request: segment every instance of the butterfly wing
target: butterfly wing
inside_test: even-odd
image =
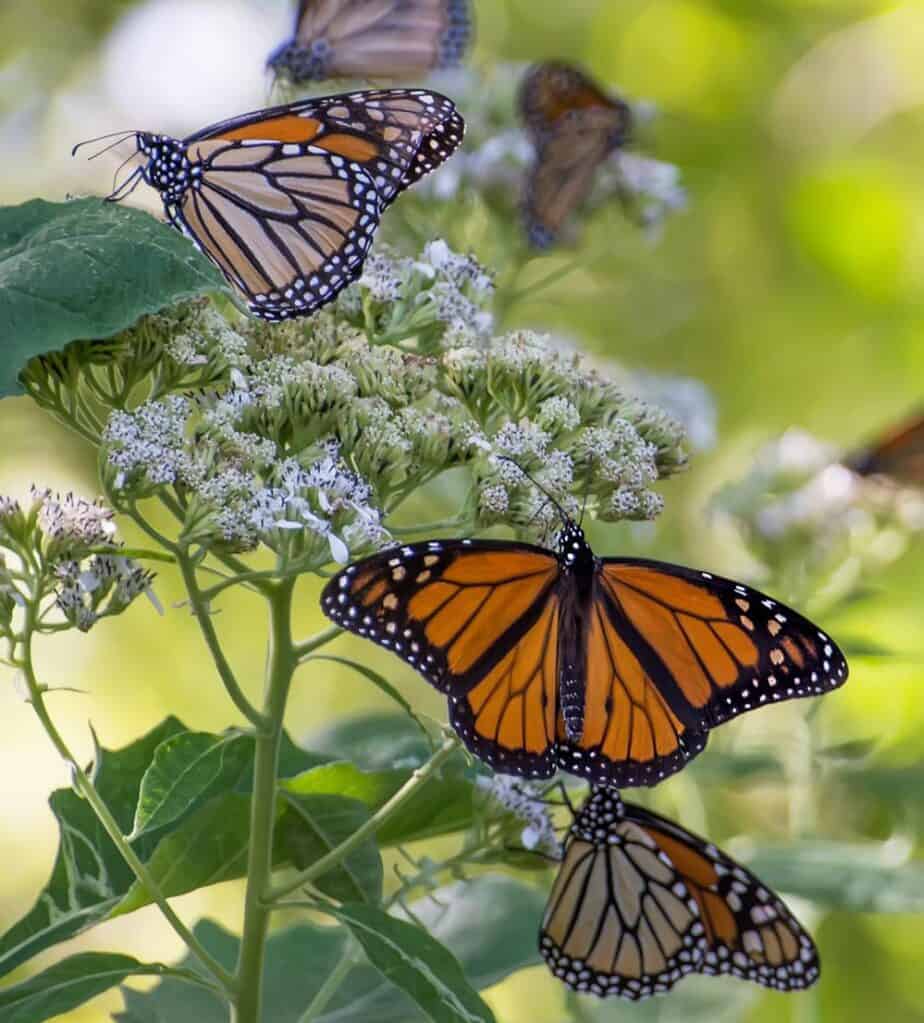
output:
[[[321,598],[322,609],[335,622],[392,650],[450,698],[452,723],[469,748],[486,762],[511,773],[548,777],[555,771],[554,750],[557,703],[557,660],[559,625],[558,564],[554,554],[532,545],[489,541],[447,540],[395,548],[346,568],[327,584]]]
[[[448,157],[461,140],[464,126],[449,99],[423,90],[379,90],[313,100],[249,114],[203,130],[185,141],[192,182],[176,205],[167,207],[171,220],[186,232],[247,298],[255,314],[272,321],[313,312],[359,275],[383,210],[409,185]]]
[[[591,111],[578,111],[568,115],[538,147],[534,161],[527,175],[523,205],[523,216],[530,244],[538,248],[545,248],[553,244],[569,217],[584,201],[592,189],[597,169],[614,147],[614,131],[618,126],[618,116],[607,110],[599,109]]]
[[[609,630],[619,636],[645,672],[644,687],[656,686],[664,706],[684,725],[705,730],[764,704],[826,693],[843,685],[849,672],[843,654],[823,631],[798,613],[758,591],[718,576],[656,561],[605,558],[598,576],[597,609],[608,620]]]
[[[452,67],[458,64],[470,41],[473,26],[469,0],[302,0],[296,24],[295,38],[270,58],[269,64],[296,82],[329,77],[402,78],[420,76],[436,68]]]
[[[572,827],[564,856],[549,899],[540,930],[540,952],[554,974],[575,991],[605,995],[618,995],[634,1000],[667,991],[685,975],[698,969],[706,952],[705,928],[699,905],[653,837],[635,822],[620,819],[622,805],[617,793],[599,789],[585,804]]]
[[[731,974],[782,991],[806,988],[818,979],[820,971],[817,950],[812,940],[780,898],[754,875],[712,844],[648,810],[626,803],[623,812],[626,820],[638,826],[667,857],[696,901],[706,934],[707,949],[697,969],[705,974]]]
[[[598,599],[594,602],[587,625],[583,732],[578,742],[560,734],[557,749],[558,762],[567,771],[613,787],[653,785],[679,770],[705,748],[708,734],[700,728],[700,719],[680,706],[672,706],[613,621],[604,602]]]
[[[902,483],[914,486],[924,486],[924,411],[889,432],[871,446],[848,458],[845,464],[859,475],[887,475]]]
[[[576,111],[587,110],[609,110],[619,115],[623,136],[629,132],[630,112],[628,106],[620,100],[609,96],[588,76],[575,66],[559,62],[546,62],[529,68],[520,87],[519,98],[520,112],[528,132],[535,140],[542,141],[553,131],[561,118]]]

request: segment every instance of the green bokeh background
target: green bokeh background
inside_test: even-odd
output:
[[[611,241],[615,255],[516,308],[512,323],[554,329],[627,366],[699,377],[713,391],[719,410],[719,446],[695,459],[688,476],[662,486],[668,509],[645,552],[740,575],[748,570],[744,554],[708,525],[704,504],[723,483],[743,473],[760,441],[796,424],[850,449],[924,399],[924,5],[852,0],[479,0],[476,60],[559,58],[581,61],[597,76],[657,102],[663,112],[651,132],[655,154],[680,166],[690,193],[689,211],[671,220],[655,246],[630,229],[590,224],[581,240],[588,253]],[[107,190],[114,164],[78,165],[67,154],[78,138],[124,126],[113,90],[114,32],[140,9],[168,24],[184,0],[5,0],[0,9],[0,203]],[[43,650],[46,679],[86,688],[86,696],[61,695],[54,706],[74,747],[91,756],[88,718],[108,747],[122,746],[172,710],[190,727],[217,730],[235,721],[205,659],[175,577],[164,571],[157,586],[168,619],[158,620],[144,603],[86,638],[65,637]],[[893,651],[888,658],[854,660],[849,687],[827,700],[818,717],[827,743],[873,739],[877,764],[913,767],[924,756],[924,546],[920,542],[875,583],[878,595],[853,613],[844,627]],[[825,966],[817,991],[787,998],[763,993],[739,1005],[739,986],[728,980],[727,1020],[924,1021],[924,920],[918,915],[823,915],[797,907],[816,932]],[[29,907],[49,871],[56,838],[45,798],[67,778],[8,676],[0,688],[0,864],[0,932]],[[924,820],[919,789],[893,793],[887,805],[859,804],[847,783],[815,810],[819,819],[795,823],[772,791],[724,784],[721,792],[703,785],[694,795],[708,808],[711,838],[815,833],[838,839],[907,839],[919,851]],[[95,494],[93,454],[21,399],[0,403],[0,492],[22,496],[31,481]],[[292,734],[305,737],[341,715],[382,706],[382,698],[349,675],[326,669],[295,686],[290,716]],[[488,993],[500,1023],[556,1023],[567,1017],[562,988],[538,966]],[[67,948],[112,948],[167,961],[179,955],[176,939],[153,910],[107,925]],[[286,26],[288,5],[280,0],[188,0],[215,24],[202,39],[214,89],[222,51],[222,18]],[[254,694],[261,684],[263,626],[243,596],[221,612],[227,649]],[[803,712],[776,706],[728,727],[718,743],[785,744]],[[237,926],[240,889],[224,886],[177,900],[188,919],[207,914]],[[190,65],[188,91],[170,123],[133,126],[188,131],[204,123],[201,68]],[[368,657],[427,712],[442,717],[441,700],[410,673],[377,652]],[[693,825],[704,811],[689,807],[692,784],[681,777],[664,785],[663,805]],[[621,554],[640,542],[627,526],[594,529],[597,550]],[[73,1023],[103,1019],[121,1000],[114,994],[64,1018]],[[598,1011],[595,1020],[654,1019],[650,1011],[613,1003]],[[322,624],[306,598],[303,632]],[[263,104],[265,84],[254,91],[250,106]]]

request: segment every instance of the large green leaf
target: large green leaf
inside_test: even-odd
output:
[[[889,843],[876,845],[871,843],[854,844],[818,841],[804,841],[790,844],[759,848],[746,862],[749,868],[770,886],[820,903],[829,907],[859,912],[898,913],[916,913],[924,911],[924,863],[907,860],[902,850]]]
[[[105,917],[131,885],[133,876],[115,846],[103,830],[89,804],[70,789],[61,789],[51,794],[50,805],[59,825],[60,845],[50,878],[31,911],[0,938],[0,977],[48,946],[74,936]],[[122,829],[127,832],[131,827],[142,776],[160,743],[185,729],[177,719],[170,717],[141,739],[119,751],[100,749],[94,775],[97,788]],[[143,839],[135,850],[144,858],[151,853],[152,843]]]
[[[69,1011],[132,976],[181,976],[189,973],[184,970],[173,970],[160,964],[144,964],[129,956],[110,953],[88,952],[69,957],[22,983],[0,990],[0,1018],[5,1023],[40,1023]]]
[[[473,816],[473,786],[461,769],[461,759],[445,766],[440,777],[432,779],[412,796],[404,806],[387,820],[376,836],[379,846],[396,845],[461,830],[470,826]],[[286,782],[283,788],[297,795],[315,795],[334,794],[360,801],[372,812],[376,811],[408,781],[412,774],[410,770],[363,771],[353,763],[339,762],[316,767]]]
[[[151,732],[121,751],[99,750],[93,776],[98,789],[124,834],[130,833],[143,797],[154,812],[141,818],[148,823],[132,846],[170,896],[243,875],[246,864],[253,739],[244,739],[227,760],[219,755],[226,737],[190,733],[176,718],[169,718]],[[73,936],[112,915],[122,915],[151,901],[99,823],[90,805],[69,788],[53,792],[50,802],[60,827],[60,845],[51,878],[31,911],[0,938],[0,976],[47,947]],[[284,736],[280,757],[281,776],[301,774],[324,759],[300,749]],[[215,760],[196,756],[207,748],[220,751]],[[188,765],[204,762],[205,770],[185,770]],[[327,883],[335,885],[339,877],[334,873]],[[281,863],[288,851],[282,846]]]
[[[434,1023],[493,1023],[493,1014],[466,979],[461,966],[449,951],[419,926],[390,916],[378,908],[355,903],[341,905],[335,915],[346,925],[363,948],[371,963],[393,984],[405,992]]]
[[[415,767],[423,763],[431,753],[430,746],[409,716],[389,712],[360,715],[341,720],[309,737],[308,744],[312,749],[338,760],[347,759],[368,770]]]
[[[461,966],[470,985],[482,990],[517,970],[538,963],[537,933],[545,895],[506,877],[482,877],[471,882],[452,884],[413,904],[414,915],[426,925],[431,935],[450,950]],[[273,934],[268,941],[264,1017],[274,1023],[296,1023],[342,956],[348,939],[345,928],[303,924]],[[354,1023],[358,1020],[373,1020],[377,1023],[416,1023],[426,1017],[419,1007],[372,966],[363,961],[353,968],[314,1023]],[[119,1023],[226,1023],[227,1010],[217,998],[168,977],[147,993],[124,990],[126,1009],[115,1017]],[[195,927],[197,937],[221,963],[232,967],[237,955],[237,939],[208,921]],[[191,958],[185,965],[198,968]]]
[[[106,338],[132,325],[144,314],[151,313],[180,300],[225,287],[220,273],[178,232],[141,211],[91,198],[57,204],[36,199],[15,207],[0,207],[0,396],[20,391],[17,374],[35,355],[61,348],[72,340]]]
[[[284,792],[285,817],[277,832],[277,852],[299,869],[305,868],[343,842],[369,820],[368,810],[362,802],[337,795],[311,795],[301,796]],[[340,901],[362,900],[375,904],[381,901],[384,874],[381,857],[374,840],[368,840],[353,849],[336,868],[316,880],[316,887]]]

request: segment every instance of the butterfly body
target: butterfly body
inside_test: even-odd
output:
[[[169,222],[189,237],[245,298],[253,314],[271,322],[309,314],[328,302],[360,274],[384,209],[402,192],[449,157],[463,139],[464,123],[450,100],[426,89],[364,91],[317,98],[242,115],[206,128],[182,140],[146,132],[135,133],[137,149],[147,160],[135,173],[160,192]],[[109,199],[116,200],[125,196],[126,181]]]
[[[321,608],[336,623],[393,651],[449,699],[450,723],[473,753],[501,772],[547,778],[561,768],[599,783],[617,786],[652,785],[681,768],[705,747],[708,729],[764,703],[820,694],[844,683],[847,663],[827,636],[791,609],[734,581],[660,562],[595,556],[577,525],[567,520],[556,552],[528,544],[490,540],[434,540],[391,549],[350,566],[329,581],[321,596]]]
[[[756,877],[713,844],[645,808],[625,802],[613,790],[596,788],[578,811],[570,828],[561,867],[551,892],[540,930],[540,952],[554,974],[574,990],[603,996],[614,995],[636,1000],[670,990],[678,980],[691,973],[729,974],[782,991],[806,988],[818,979],[820,968],[814,943],[779,897]]]

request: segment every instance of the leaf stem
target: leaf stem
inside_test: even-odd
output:
[[[296,1023],[311,1023],[322,1014],[358,960],[358,945],[350,934],[345,941],[341,957],[337,964],[325,980],[304,1012]]]
[[[233,1017],[234,1023],[259,1023],[262,1018],[262,993],[266,939],[270,912],[265,900],[270,885],[273,862],[273,842],[277,803],[276,796],[279,752],[283,730],[283,720],[291,681],[298,663],[291,634],[292,603],[295,581],[290,579],[273,588],[268,597],[270,616],[270,643],[262,720],[266,723],[256,732],[253,789],[251,801],[251,820],[243,930],[236,974],[238,996]]]
[[[199,587],[194,564],[187,551],[177,548],[176,556],[189,597],[190,607],[198,622],[204,640],[211,654],[214,664],[231,700],[248,721],[260,732],[269,725],[269,719],[254,708],[243,692],[223,651],[213,624],[208,600]]]
[[[34,670],[31,641],[36,622],[36,610],[34,602],[28,602],[23,631],[20,640],[23,655],[19,663],[29,692],[30,702],[42,726],[58,753],[70,769],[75,787],[92,808],[104,829],[140,883],[178,935],[207,970],[220,984],[229,997],[235,992],[235,980],[214,957],[207,951],[174,911],[157,883],[125,837],[120,827],[87,774],[80,766],[51,719],[44,701],[45,688],[38,681]]]
[[[409,799],[433,777],[441,766],[458,747],[458,739],[451,734],[427,761],[413,773],[406,783],[361,826],[337,847],[292,878],[270,889],[266,894],[267,902],[276,902],[304,885],[312,882],[340,863],[355,848],[374,835],[385,822]]]
[[[343,629],[339,626],[334,625],[320,631],[313,636],[295,645],[294,650],[295,655],[299,663],[304,662],[315,650],[331,641],[343,632]]]

